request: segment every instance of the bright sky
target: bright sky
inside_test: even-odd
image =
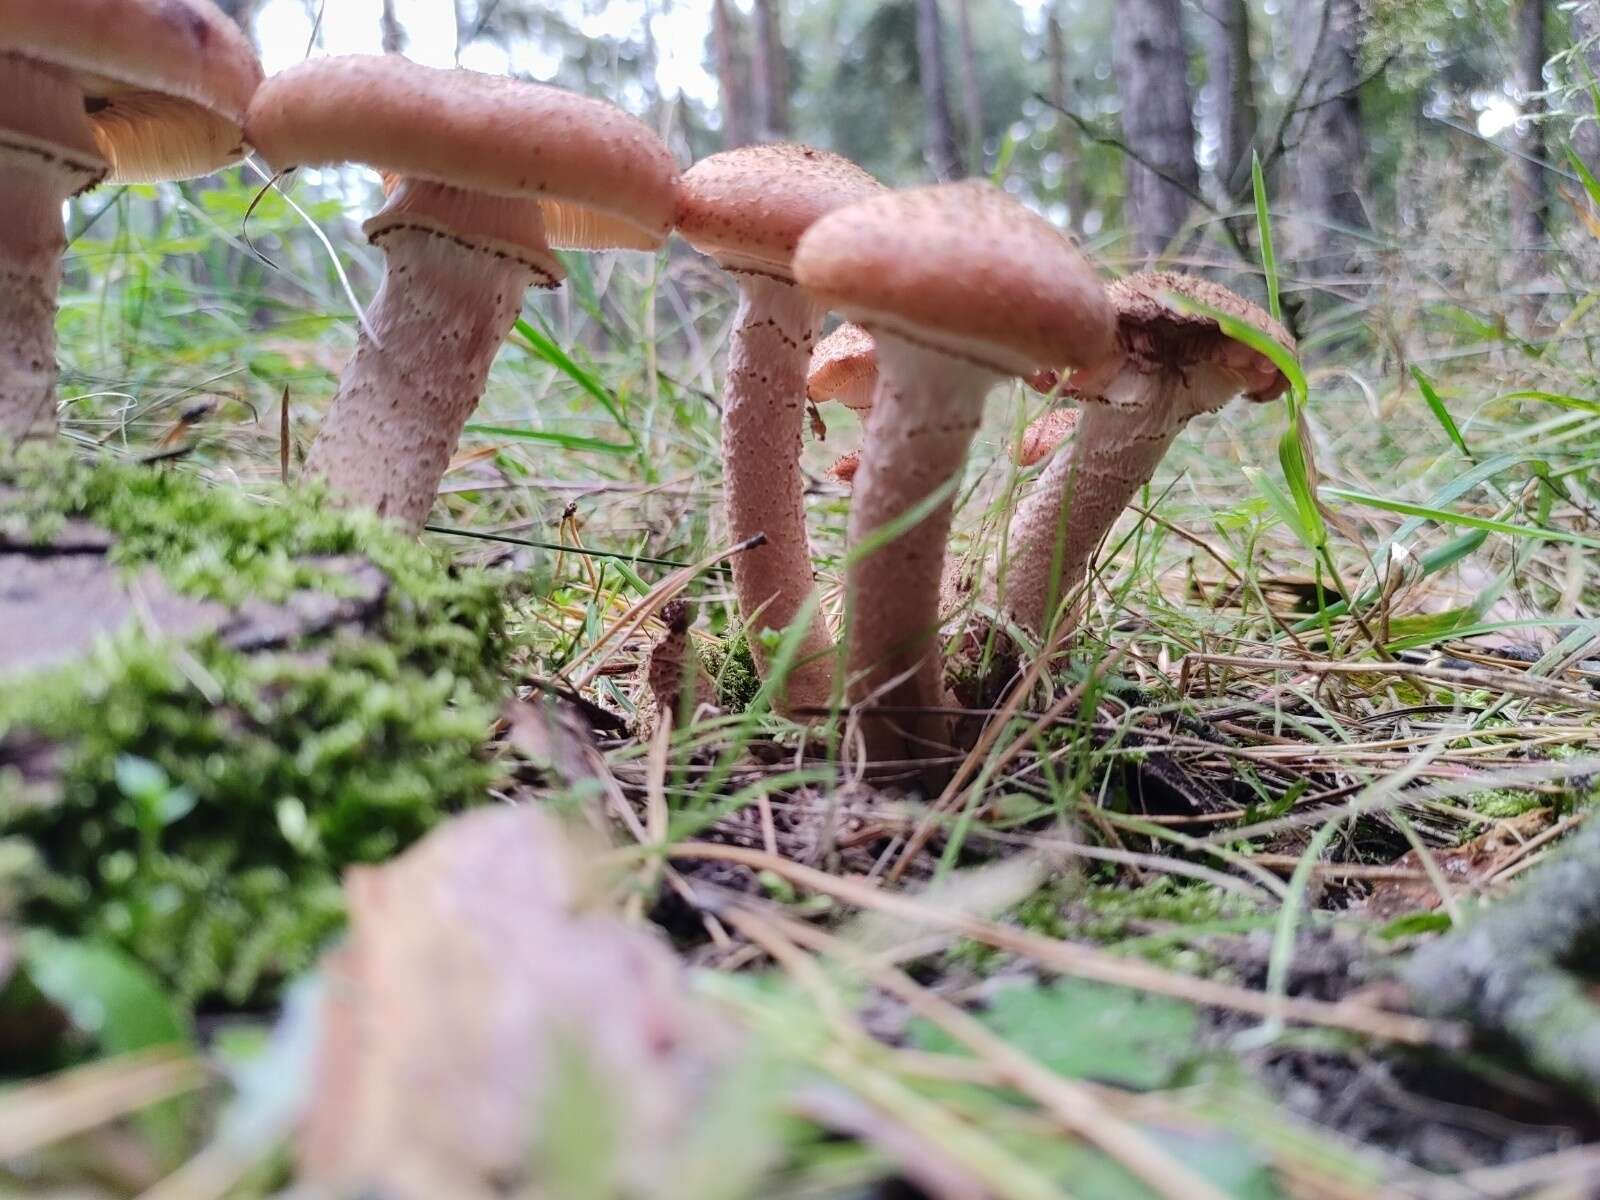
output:
[[[555,7],[589,38],[624,37],[638,30],[649,14],[659,54],[658,84],[665,95],[683,94],[709,105],[716,101],[716,83],[703,64],[710,9],[709,0],[610,0],[595,13],[579,0],[562,0]],[[409,38],[405,53],[417,62],[444,67],[457,65],[453,0],[396,0],[396,14]],[[305,58],[314,25],[303,0],[269,0],[259,11],[256,28],[264,64],[271,73]],[[379,52],[381,0],[325,0],[315,53],[374,53]],[[459,66],[496,73],[512,70],[538,80],[553,77],[559,64],[553,55],[530,43],[507,49],[481,41],[464,49]]]

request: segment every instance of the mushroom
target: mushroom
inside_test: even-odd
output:
[[[791,261],[802,232],[823,214],[883,189],[872,177],[840,156],[797,145],[774,144],[748,147],[710,156],[691,167],[682,178],[677,220],[679,234],[735,277],[740,297],[728,359],[723,410],[723,458],[729,531],[736,542],[764,533],[766,544],[738,555],[733,562],[734,583],[751,650],[764,676],[770,664],[763,632],[785,630],[796,620],[814,592],[812,559],[805,524],[805,480],[800,466],[805,418],[807,364],[827,308],[794,280]],[[777,702],[783,712],[826,707],[833,697],[833,639],[820,611],[816,608]]]
[[[1026,468],[1041,462],[1072,435],[1078,424],[1079,415],[1076,409],[1052,408],[1034,420],[1026,429],[1015,450],[1014,459],[1019,466]]]
[[[520,312],[527,288],[557,286],[565,274],[551,247],[658,249],[671,229],[678,175],[669,151],[645,125],[611,105],[555,88],[463,70],[440,70],[388,55],[328,57],[299,64],[265,82],[250,108],[246,134],[276,168],[362,163],[393,177],[386,205],[362,227],[385,256],[385,276],[336,395],[308,457],[308,468],[340,499],[416,529],[424,523],[465,423],[482,396],[490,365]]]
[[[0,245],[0,445],[53,433],[56,422],[55,317],[65,239],[62,204],[105,179],[149,182],[206,174],[243,157],[241,122],[263,73],[239,28],[207,0],[0,0]]]
[[[877,342],[882,377],[867,428],[849,524],[852,557],[847,572],[849,694],[867,719],[861,724],[869,760],[918,759],[940,751],[947,740],[946,723],[935,711],[943,702],[938,644],[940,583],[956,482],[977,426],[986,392],[1005,375],[1027,375],[1042,363],[1093,364],[1112,350],[1114,326],[1111,309],[1095,272],[1067,237],[989,184],[973,181],[886,194],[842,209],[820,219],[801,240],[794,265],[800,284],[871,332]],[[921,518],[881,545],[868,547],[887,525],[901,523],[922,506]]]
[[[1265,312],[1222,286],[1198,278],[1170,273],[1141,273],[1117,282],[1108,289],[1117,313],[1117,352],[1096,368],[1074,374],[1068,386],[1080,400],[1080,417],[1070,450],[1053,460],[1013,519],[1008,541],[1010,555],[1004,582],[1004,608],[1019,625],[1039,636],[1049,634],[1061,601],[1078,588],[1096,547],[1137,491],[1148,482],[1175,437],[1195,415],[1217,411],[1239,393],[1258,403],[1277,399],[1289,382],[1267,356],[1226,336],[1213,317],[1179,310],[1163,298],[1169,294],[1195,301],[1244,321],[1292,352],[1294,338]]]
[[[817,406],[834,400],[862,415],[871,410],[878,383],[877,349],[871,334],[853,322],[844,322],[815,346],[807,381],[807,397]],[[1015,459],[1023,467],[1036,464],[1069,435],[1077,420],[1074,410],[1052,409],[1030,424],[1016,448]],[[836,460],[827,473],[842,484],[851,485],[859,465],[860,451],[850,451]],[[1033,372],[1025,380],[1036,392],[1049,393],[1060,381],[1056,371],[1047,369]]]

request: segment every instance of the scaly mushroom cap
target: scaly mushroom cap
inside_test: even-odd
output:
[[[267,80],[251,105],[246,125],[247,139],[277,168],[358,163],[409,179],[506,198],[536,199],[542,211],[548,245],[592,249],[656,249],[672,228],[678,173],[669,150],[647,126],[614,106],[553,87],[459,69],[433,69],[394,55],[351,55],[305,61]]]
[[[8,105],[0,122],[0,152],[51,153],[91,172],[121,182],[169,180],[208,174],[244,156],[241,129],[249,103],[262,78],[262,69],[240,28],[208,0],[0,0],[0,55],[14,54],[63,73],[81,94],[96,145],[87,147],[76,131],[63,131],[59,142],[50,130],[18,128]]]
[[[1078,423],[1079,415],[1077,409],[1055,408],[1046,412],[1027,427],[1016,449],[1015,460],[1020,467],[1033,466],[1047,457],[1072,434]]]
[[[878,372],[875,340],[858,324],[846,321],[814,347],[807,378],[807,395],[814,405],[836,400],[854,411],[867,411],[872,407]]]
[[[1218,371],[1218,386],[1197,397],[1196,411],[1212,411],[1240,392],[1255,403],[1278,399],[1288,387],[1288,381],[1276,364],[1253,348],[1226,336],[1216,320],[1205,313],[1180,311],[1165,299],[1169,295],[1188,299],[1235,318],[1263,332],[1292,353],[1296,347],[1294,336],[1263,310],[1223,286],[1201,278],[1168,272],[1145,272],[1114,282],[1107,290],[1118,316],[1118,354],[1096,367],[1073,375],[1069,389],[1082,398],[1097,399],[1124,368],[1144,376],[1169,372],[1184,375],[1204,366]]]
[[[883,194],[834,211],[818,220],[802,237],[795,258],[796,279],[824,301],[871,330],[890,331],[908,341],[965,359],[1004,374],[1027,375],[1043,364],[1089,365],[1113,350],[1113,313],[1095,271],[1067,237],[991,184],[970,181]]]
[[[693,165],[681,178],[676,222],[680,236],[728,270],[753,272],[792,282],[794,250],[805,230],[826,213],[884,191],[883,185],[852,162],[836,154],[796,144],[781,143],[745,147],[709,156]]]

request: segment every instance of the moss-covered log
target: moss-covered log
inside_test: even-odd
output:
[[[190,1003],[256,1000],[309,963],[343,920],[337,882],[347,864],[386,860],[453,811],[482,800],[494,773],[483,744],[499,706],[507,647],[499,587],[483,573],[456,571],[430,550],[368,518],[322,510],[314,496],[262,502],[167,467],[85,464],[53,451],[28,452],[0,466],[0,712],[0,864],[0,903],[17,922],[113,943],[131,953]]]

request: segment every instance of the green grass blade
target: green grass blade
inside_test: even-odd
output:
[[[1425,401],[1436,419],[1452,442],[1465,457],[1476,461],[1457,425],[1431,381],[1418,367],[1413,366],[1410,371]]]
[[[599,403],[619,426],[631,433],[631,429],[613,395],[593,374],[582,367],[550,337],[524,318],[519,317],[514,326],[514,331],[522,341],[512,338],[513,342],[559,370]]]
[[[1600,550],[1600,539],[1586,537],[1563,530],[1530,527],[1490,518],[1485,518],[1374,495],[1354,490],[1325,486],[1321,491],[1327,496],[1345,502],[1421,518],[1441,524],[1463,526],[1530,540],[1559,542]]]
[[[620,455],[631,455],[635,448],[632,444],[610,442],[600,439],[550,431],[491,425],[469,424],[464,427],[464,432],[486,437],[535,442],[559,446],[568,450]]]
[[[1273,318],[1281,322],[1282,316],[1280,285],[1272,231],[1268,197],[1262,164],[1258,153],[1253,152],[1252,179],[1259,242],[1261,265],[1268,295],[1268,309]]]

